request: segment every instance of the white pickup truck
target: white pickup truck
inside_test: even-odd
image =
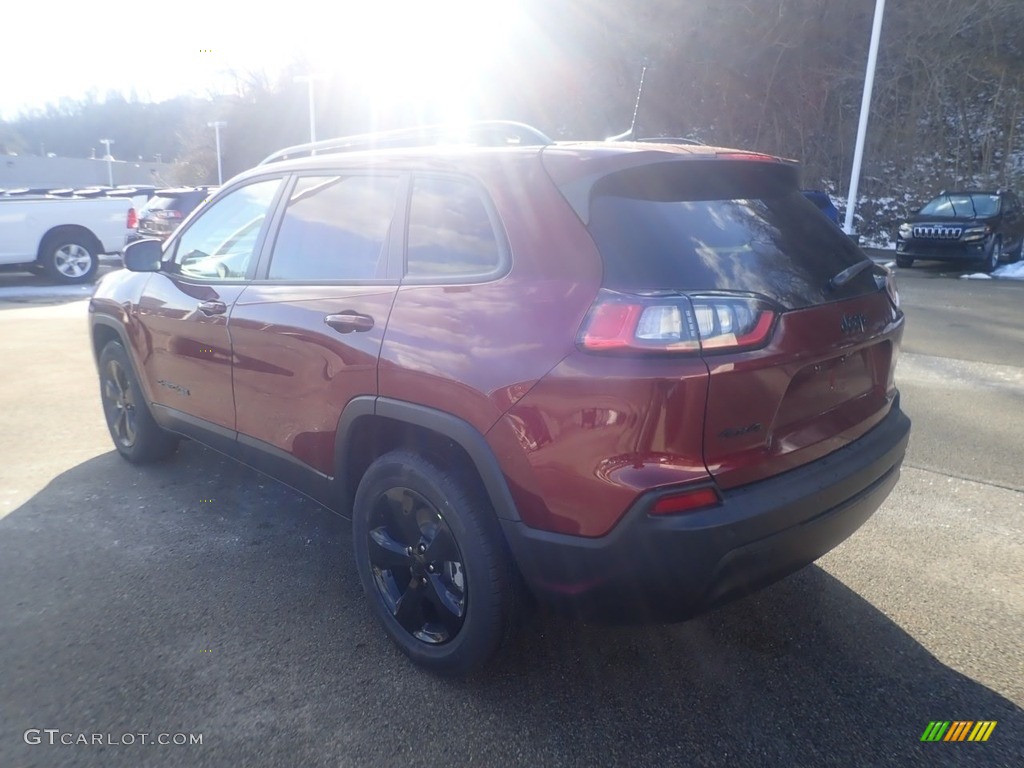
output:
[[[61,283],[81,283],[95,280],[101,254],[121,252],[134,214],[132,200],[127,198],[0,198],[0,265],[24,265],[27,269],[46,274]]]

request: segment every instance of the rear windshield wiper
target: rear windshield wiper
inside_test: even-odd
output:
[[[832,290],[837,290],[845,285],[865,270],[873,269],[881,274],[885,274],[885,269],[870,259],[866,259],[855,264],[839,272],[828,281],[827,287]]]

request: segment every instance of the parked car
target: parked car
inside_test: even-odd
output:
[[[90,282],[96,278],[101,254],[118,254],[123,248],[126,229],[135,213],[129,199],[109,198],[84,199],[37,196],[0,198],[0,264],[42,273],[61,283],[77,283]]]
[[[835,206],[828,193],[822,190],[803,190],[804,196],[809,200],[835,225],[840,227],[839,215],[838,210]]]
[[[5,190],[4,197],[29,197],[44,196],[50,193],[51,188],[47,187],[23,187]]]
[[[205,186],[194,187],[172,188],[156,190],[138,214],[138,220],[135,233],[129,234],[128,241],[131,242],[146,238],[166,239],[189,214],[209,197],[217,189]]]
[[[1024,214],[1016,194],[1007,191],[985,192],[964,191],[960,192],[943,192],[920,209],[918,213],[898,228],[896,266],[910,268],[916,259],[977,262],[985,272],[993,272],[1002,260],[1014,262],[1020,259],[1024,248]]]
[[[459,134],[474,146],[452,146],[438,130],[434,146],[399,147],[403,134],[349,138],[286,151],[230,181],[163,244],[148,239],[127,247],[124,270],[105,276],[90,303],[90,329],[107,426],[121,456],[138,464],[165,459],[186,435],[280,479],[352,519],[355,564],[372,610],[391,639],[416,663],[443,674],[466,674],[488,661],[513,627],[526,594],[583,616],[610,620],[677,621],[748,593],[805,566],[850,536],[880,505],[897,482],[910,431],[893,378],[905,321],[891,273],[873,263],[800,194],[794,164],[770,156],[691,145],[556,143],[526,126],[488,123]],[[424,145],[429,129],[408,132],[409,144]]]
[[[75,188],[73,192],[74,197],[87,198],[92,198],[105,197],[116,188],[107,186],[96,185],[87,187]]]

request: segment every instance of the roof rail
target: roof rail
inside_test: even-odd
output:
[[[647,137],[634,139],[638,143],[656,143],[697,146],[707,146],[702,142],[695,139],[679,137]],[[611,141],[616,139],[612,138],[605,141]]]
[[[533,146],[550,144],[554,141],[537,129],[522,123],[507,121],[478,121],[469,123],[451,124],[439,124],[379,132],[366,133],[295,145],[274,152],[258,164],[262,165],[277,162],[295,156],[314,155],[318,153],[342,153],[367,149],[402,148],[448,144],[476,146]]]

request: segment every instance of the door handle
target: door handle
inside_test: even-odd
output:
[[[198,309],[206,315],[208,316],[224,314],[227,309],[226,303],[219,301],[205,301],[198,304]]]
[[[341,333],[360,332],[365,332],[371,330],[374,326],[374,321],[372,317],[349,310],[339,313],[325,316],[324,322],[331,327]]]

